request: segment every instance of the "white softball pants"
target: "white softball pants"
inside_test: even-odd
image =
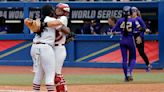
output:
[[[66,50],[65,46],[54,46],[55,58],[55,59],[56,64],[54,65],[56,65],[55,70],[57,74],[61,74],[64,61],[66,57]]]
[[[33,66],[35,74],[34,77],[33,83],[37,84],[41,84],[41,80],[42,80],[44,76],[45,78],[45,84],[48,85],[54,85],[55,69],[55,54],[52,47],[50,45],[46,44],[33,44],[31,50],[31,54],[33,61]]]

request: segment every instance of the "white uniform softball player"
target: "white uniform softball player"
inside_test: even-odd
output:
[[[54,44],[55,37],[55,33],[54,28],[45,28],[43,32],[42,31],[41,36],[38,35],[37,34],[33,40],[34,45],[33,43],[31,50],[31,54],[34,64],[34,68],[35,74],[33,82],[34,84],[33,83],[34,90],[40,90],[41,79],[42,80],[43,78],[45,74],[45,83],[47,87],[48,92],[50,91],[48,90],[55,90],[53,89],[54,83],[54,78],[50,77],[53,76],[55,76],[55,54],[52,47]],[[54,19],[56,18],[52,18],[47,16],[44,21],[44,22],[48,22],[56,20]]]
[[[31,50],[31,54],[34,64],[34,68],[35,74],[33,82],[33,86],[34,92],[39,92],[40,90],[41,81],[44,76],[45,78],[45,82],[48,92],[54,92],[54,85],[55,69],[55,54],[53,48],[56,35],[55,33],[56,33],[55,27],[45,27],[41,33],[39,34],[41,35],[36,34],[35,38],[33,40],[33,44]],[[55,21],[56,19],[52,17],[47,16],[47,14],[52,13],[53,9],[53,7],[49,5],[45,6],[45,8],[44,9],[46,13],[45,17],[44,22],[48,22]],[[47,13],[48,12],[50,13]]]

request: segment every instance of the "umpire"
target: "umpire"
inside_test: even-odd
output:
[[[140,12],[136,7],[133,7],[131,8],[132,12],[132,18],[135,18],[139,23],[143,29],[143,31],[139,33],[136,33],[134,37],[135,37],[135,40],[136,46],[140,55],[143,59],[147,67],[146,68],[146,72],[149,72],[150,71],[152,66],[150,64],[147,56],[145,52],[144,51],[144,32],[150,32],[149,28],[148,30],[144,22],[141,17]]]

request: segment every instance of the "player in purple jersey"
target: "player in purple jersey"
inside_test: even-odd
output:
[[[134,37],[134,32],[139,30],[135,30],[136,28],[140,28],[140,25],[139,24],[135,19],[131,18],[131,7],[129,6],[125,6],[123,9],[123,15],[124,17],[118,20],[116,24],[112,30],[110,31],[112,32],[116,31],[114,30],[120,31],[122,35],[121,37],[120,44],[121,52],[123,60],[122,65],[125,77],[125,81],[133,81],[132,73],[133,73],[134,66],[136,62],[136,49],[135,49],[136,47]],[[129,66],[128,68],[128,62],[127,62],[128,60],[127,55],[128,57],[128,53],[129,51],[129,55],[130,57],[129,62],[131,62]]]
[[[146,71],[149,72],[150,71],[152,66],[150,64],[147,56],[145,52],[144,51],[144,32],[149,32],[151,31],[147,29],[146,25],[142,19],[140,13],[140,11],[135,7],[131,7],[132,13],[132,18],[135,18],[139,23],[143,29],[143,31],[137,31],[139,32],[134,35],[135,39],[136,46],[140,55],[146,64],[147,68],[146,66]]]

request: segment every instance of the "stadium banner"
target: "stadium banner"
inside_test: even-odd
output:
[[[94,18],[102,20],[106,20],[110,17],[113,16],[118,19],[118,18],[122,18],[123,17],[122,14],[122,8],[104,8],[100,9],[94,8],[96,9],[92,8],[88,9],[82,8],[84,9],[78,9],[72,8],[71,11],[70,19],[73,20],[77,20],[92,19],[96,19]],[[139,10],[143,10],[141,12],[144,18],[149,17],[147,18],[157,19],[158,15],[158,10],[157,8],[153,8],[153,10],[150,8],[142,8]]]
[[[89,8],[88,10],[88,7],[83,7],[83,9],[79,9],[72,7],[71,6],[71,10],[69,18],[71,20],[77,20],[94,19],[106,20],[110,17],[113,16],[117,18],[121,18],[122,16],[122,8],[109,8],[111,7],[107,8]],[[24,19],[24,12],[23,7],[4,7],[2,8],[1,6],[0,11],[0,16],[4,16],[7,19],[13,19],[15,20]],[[158,10],[157,6],[156,8],[143,7],[145,8],[139,8],[140,11],[141,9],[141,14],[143,18],[154,19],[158,19]],[[40,18],[40,7],[29,7],[29,17],[32,18]]]
[[[17,20],[24,19],[23,8],[24,7],[2,7],[4,8],[0,8],[0,16],[2,16],[6,18],[7,19],[12,20],[10,19],[14,20]]]

